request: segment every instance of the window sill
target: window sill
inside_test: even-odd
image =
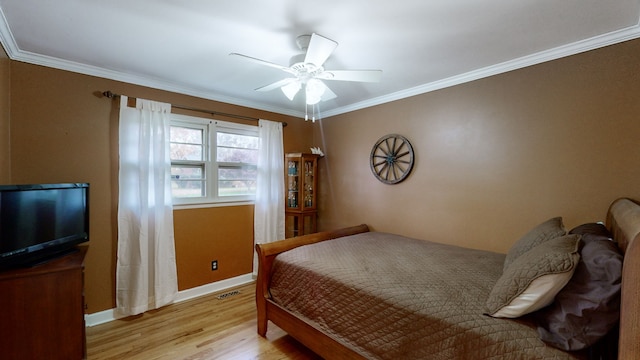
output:
[[[203,208],[221,207],[236,206],[252,206],[256,203],[253,201],[231,201],[227,202],[203,203],[178,204],[173,204],[173,210],[181,210]]]

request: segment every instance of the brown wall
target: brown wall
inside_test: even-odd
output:
[[[10,138],[0,130],[0,147],[10,146],[10,159],[3,150],[0,155],[1,176],[13,183],[84,181],[91,182],[91,241],[86,263],[86,298],[90,313],[113,308],[117,195],[117,111],[111,101],[95,96],[95,92],[108,90],[133,96],[232,113],[287,121],[284,146],[287,152],[302,151],[321,144],[327,156],[320,160],[320,229],[368,222],[374,229],[479,248],[504,251],[527,229],[550,216],[563,215],[568,226],[585,221],[601,220],[610,201],[621,196],[640,197],[637,181],[640,170],[640,152],[636,147],[640,128],[640,82],[637,66],[640,61],[640,40],[636,40],[462,85],[326,119],[312,125],[301,120],[172,93],[16,62],[7,63],[0,53],[0,104],[10,102],[10,112],[0,108],[0,128],[10,124]],[[249,272],[252,229],[252,206],[181,210],[175,212],[176,245],[180,290]],[[369,168],[369,153],[376,140],[389,132],[405,135],[412,141],[416,155],[415,170],[405,182],[397,185],[384,185],[373,178]],[[221,263],[219,273],[210,272],[210,261],[216,259]]]
[[[324,135],[326,157],[321,162],[320,230],[367,222],[375,230],[394,232],[425,239],[505,252],[516,239],[534,225],[553,216],[563,216],[568,227],[582,222],[603,220],[609,203],[616,198],[625,196],[640,199],[640,70],[640,39],[453,87],[322,120],[314,135],[317,142]],[[373,145],[382,135],[397,133],[408,137],[414,148],[416,158],[414,170],[404,182],[396,185],[386,185],[374,179],[369,166],[369,156]]]
[[[176,251],[180,291],[186,289],[241,275],[252,273],[253,253],[253,242],[245,239],[253,239],[253,206],[233,206],[222,208],[193,209],[174,211],[174,221],[175,233],[180,235],[180,239],[176,239]],[[212,260],[218,260],[219,270],[215,271],[210,270]],[[210,219],[216,219],[214,224]]]
[[[117,102],[95,96],[106,89],[126,95],[223,112],[288,122],[284,132],[285,151],[298,151],[309,147],[312,136],[312,125],[299,119],[123,83],[19,62],[11,62],[10,83],[11,123],[11,183],[84,182],[91,183],[91,236],[89,250],[86,260],[85,294],[89,314],[115,307],[115,259],[117,235],[116,217],[117,209]],[[246,274],[252,272],[250,253],[253,241],[253,205],[183,210],[175,210],[175,232],[179,288],[182,290],[225,278]],[[220,269],[214,273],[210,270],[210,262],[215,259],[219,261]],[[5,79],[5,66],[0,58],[0,75]],[[7,96],[0,81],[0,102]],[[7,143],[0,129],[0,147]],[[0,112],[0,128],[7,122]]]
[[[10,78],[10,60],[2,47],[0,45],[0,184],[10,182],[11,177],[10,148]]]

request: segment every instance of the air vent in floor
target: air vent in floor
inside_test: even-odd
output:
[[[231,296],[237,295],[241,293],[240,292],[239,290],[234,290],[226,293],[220,294],[216,297],[219,300],[223,300]]]

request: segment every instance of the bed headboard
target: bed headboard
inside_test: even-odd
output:
[[[622,283],[621,316],[620,326],[619,359],[640,359],[640,239],[640,205],[630,199],[622,198],[613,202],[608,210],[606,224],[624,255]]]
[[[625,254],[630,243],[640,235],[640,206],[632,200],[626,198],[622,198],[613,202],[610,207],[607,216],[607,228],[611,231],[621,250],[622,250]]]

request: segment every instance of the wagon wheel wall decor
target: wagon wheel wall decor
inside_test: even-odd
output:
[[[370,167],[375,177],[382,182],[388,184],[396,184],[402,181],[408,176],[412,169],[414,162],[414,154],[413,149],[410,143],[405,137],[395,134],[390,134],[379,139],[373,147],[370,157]]]

